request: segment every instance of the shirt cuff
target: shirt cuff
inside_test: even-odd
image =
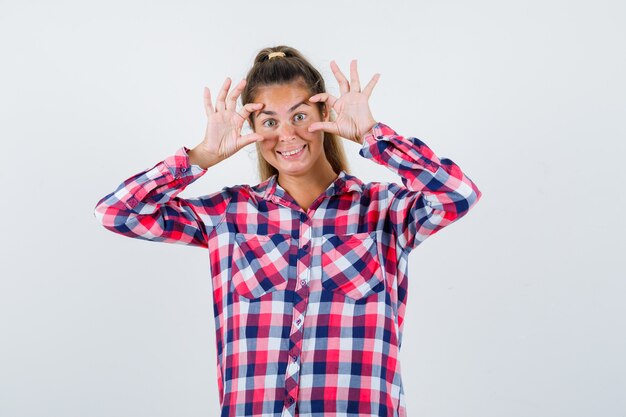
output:
[[[372,145],[379,140],[390,140],[387,138],[398,134],[391,128],[385,124],[381,122],[377,122],[363,137],[362,144],[362,148],[368,147]]]
[[[207,171],[202,168],[198,165],[194,165],[190,164],[188,152],[190,151],[190,147],[182,146],[172,155],[167,157],[164,162],[175,179],[181,179],[189,177],[194,177]]]

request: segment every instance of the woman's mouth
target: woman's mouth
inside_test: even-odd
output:
[[[305,143],[301,148],[291,151],[285,152],[277,151],[283,158],[288,159],[294,159],[298,157],[302,152],[307,145]]]

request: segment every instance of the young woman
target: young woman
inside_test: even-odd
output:
[[[349,81],[333,61],[331,67],[341,89],[339,98],[326,93],[323,77],[298,51],[285,45],[261,50],[247,76],[231,90],[227,77],[213,105],[209,88],[204,90],[205,107],[208,120],[204,140],[192,149],[183,146],[155,166],[124,181],[95,205],[95,216],[109,231],[135,238],[207,248],[212,282],[216,332],[218,381],[221,416],[406,416],[405,401],[398,356],[401,344],[408,285],[408,254],[428,237],[465,215],[478,201],[482,193],[452,160],[437,157],[422,140],[401,135],[372,116],[367,102],[379,77],[378,73],[362,89],[355,60],[351,63]],[[184,199],[176,196],[188,185],[216,167],[218,163],[252,142],[257,146],[261,183],[228,187],[204,196]],[[359,155],[398,173],[404,187],[393,183],[365,183],[348,172],[341,139],[360,143]],[[252,134],[240,135],[246,119],[252,128]],[[237,110],[239,96],[244,106]]]

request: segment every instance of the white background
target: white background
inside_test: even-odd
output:
[[[207,254],[202,249],[129,239],[106,231],[92,215],[96,202],[128,177],[157,163],[183,145],[193,147],[202,140],[206,121],[202,104],[202,87],[218,89],[226,75],[240,81],[260,48],[280,44],[295,46],[323,71],[331,93],[338,93],[328,62],[334,58],[347,73],[350,59],[357,57],[363,86],[376,71],[382,75],[370,101],[374,116],[402,134],[422,138],[438,155],[454,160],[478,185],[484,197],[467,216],[425,242],[410,255],[410,280],[401,361],[409,417],[626,416],[626,383],[625,182],[626,7],[620,1],[547,1],[313,2],[271,1],[222,3],[194,1],[59,1],[51,2],[0,2],[0,166],[2,193],[0,232],[0,417],[216,416],[219,411],[213,313]],[[227,185],[258,182],[252,146],[214,168],[180,195],[184,197],[209,193]],[[358,155],[358,145],[345,142],[353,173],[365,181],[401,181],[393,173]]]

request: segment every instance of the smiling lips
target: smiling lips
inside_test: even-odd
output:
[[[289,151],[276,151],[279,153],[284,156],[290,156],[296,154],[300,152],[305,148],[306,144],[301,147],[300,148]]]

